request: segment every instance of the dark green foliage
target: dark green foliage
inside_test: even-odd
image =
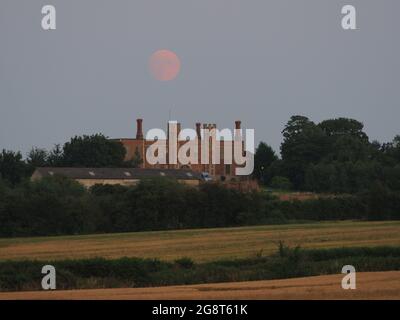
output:
[[[256,150],[254,157],[254,175],[259,181],[263,183],[267,183],[270,178],[269,174],[270,170],[270,167],[274,161],[279,160],[272,148],[265,143],[264,142],[260,142]]]
[[[124,258],[113,260],[108,260],[101,258],[82,260],[48,261],[0,261],[0,291],[41,290],[41,267],[49,264],[55,266],[57,274],[57,289],[109,288],[114,287],[143,287],[207,283],[260,280],[264,280],[340,273],[343,265],[352,264],[358,272],[400,270],[400,247],[350,248],[322,249],[303,250],[299,247],[289,248],[282,242],[278,246],[278,251],[274,256],[210,262],[197,264],[187,258],[183,258],[171,263],[152,259]]]
[[[16,185],[16,184],[20,183],[30,177],[33,172],[32,167],[27,164],[22,160],[22,156],[20,152],[7,151],[3,149],[0,155],[0,178],[12,185]]]
[[[365,191],[373,184],[378,181],[390,189],[400,191],[400,168],[400,138],[396,137],[393,142],[382,145],[375,141],[370,143],[366,134],[363,130],[363,124],[357,120],[344,118],[326,120],[316,125],[305,116],[293,116],[288,122],[283,131],[284,140],[281,146],[282,159],[271,164],[269,177],[284,176],[290,179],[295,189],[306,190],[317,192],[354,193]]]
[[[61,167],[137,167],[142,161],[139,155],[135,153],[135,159],[130,162],[124,162],[126,151],[121,142],[110,140],[102,134],[89,135],[91,136],[86,135],[74,137],[62,147],[58,144],[49,152],[44,149],[34,148],[29,152],[26,162],[31,168],[48,166]]]
[[[310,165],[306,172],[305,184],[306,189],[317,192],[352,193],[363,192],[368,190],[376,183],[380,183],[388,188],[392,190],[400,190],[400,166],[390,167],[385,167],[375,161],[339,162],[335,161],[330,163],[322,163],[315,165]]]
[[[32,148],[30,152],[28,154],[27,160],[26,160],[28,164],[34,168],[39,167],[43,167],[47,165],[48,163],[48,156],[49,158],[48,152],[44,149],[36,148]]]
[[[77,182],[57,176],[34,182],[26,182],[12,189],[0,180],[0,237],[40,236],[164,230],[195,228],[230,227],[250,225],[277,224],[299,221],[319,221],[352,219],[363,220],[400,220],[400,194],[389,189],[381,184],[374,184],[368,191],[355,195],[346,195],[335,197],[327,197],[302,201],[280,201],[264,192],[244,193],[216,184],[205,184],[198,188],[191,187],[166,179],[144,180],[135,187],[96,185],[88,191]]]
[[[353,119],[343,118],[336,119],[331,119],[323,121],[317,125],[326,133],[326,135],[335,139],[341,136],[350,136],[362,141],[368,142],[368,137],[363,131],[364,127],[362,123],[358,121]]]
[[[186,186],[175,181],[166,179],[144,180],[135,187],[97,185],[93,187],[89,191],[76,182],[62,177],[53,177],[34,182],[27,182],[15,188],[10,188],[0,183],[0,237],[6,237],[97,233],[176,229],[200,227],[216,227],[235,226],[245,224],[256,224],[263,219],[264,198],[261,194],[253,193],[246,194],[217,185],[207,184],[198,189]]]
[[[64,159],[63,151],[60,145],[58,144],[56,144],[53,149],[49,152],[47,157],[47,161],[46,165],[49,166],[55,167],[59,167],[63,166],[63,157]]]
[[[193,268],[194,264],[194,263],[192,259],[187,257],[185,257],[175,260],[175,264],[182,268],[187,269],[189,269]]]
[[[126,151],[121,143],[107,139],[104,135],[99,134],[88,136],[86,135],[73,137],[70,142],[65,143],[63,149],[63,165],[68,167],[119,167],[123,166],[124,159]]]
[[[284,162],[284,168],[285,174],[291,181],[296,189],[299,189],[304,183],[306,169],[308,165],[317,163],[326,155],[329,146],[327,137],[322,129],[306,117],[302,116],[292,116],[285,127],[283,131],[284,140],[281,146],[281,155]]]
[[[56,177],[52,178],[47,178],[37,182],[26,183],[16,188],[6,190],[3,194],[0,209],[0,235],[4,237],[27,236],[77,234],[93,231],[93,227],[96,223],[95,216],[98,209],[94,202],[89,201],[89,196],[82,186],[76,182],[67,179],[62,177]]]
[[[280,176],[274,176],[271,181],[270,180],[269,186],[274,189],[284,190],[287,191],[292,189],[292,184],[288,178]]]

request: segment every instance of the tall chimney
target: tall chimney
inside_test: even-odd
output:
[[[235,121],[235,129],[239,130],[240,128],[241,130],[241,121]]]
[[[201,139],[201,123],[196,123],[196,131],[198,139]]]
[[[137,130],[136,139],[143,139],[143,119],[137,119]]]

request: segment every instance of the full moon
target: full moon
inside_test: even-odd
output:
[[[173,52],[168,50],[163,49],[155,52],[149,59],[149,68],[151,73],[156,80],[163,81],[170,81],[176,78],[179,73],[181,68],[181,64],[179,59],[177,55]]]

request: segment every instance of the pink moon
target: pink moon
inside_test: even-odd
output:
[[[156,80],[163,81],[170,81],[176,78],[179,73],[181,68],[181,64],[179,59],[177,55],[173,52],[168,50],[163,49],[155,52],[149,59],[149,68],[151,73]]]

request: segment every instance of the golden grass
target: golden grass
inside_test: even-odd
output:
[[[44,299],[95,300],[109,300],[113,299],[120,300],[194,300],[205,299],[209,300],[238,299],[247,300],[266,299],[347,299],[400,299],[400,271],[392,272],[357,273],[357,290],[343,290],[341,286],[342,274],[304,278],[278,280],[243,282],[197,285],[150,288],[97,289],[92,290],[53,291],[0,293],[0,300],[34,299],[32,300]]]
[[[323,248],[369,246],[400,245],[400,222],[358,222],[346,221],[344,222],[327,222],[307,224],[213,229],[150,232],[60,237],[28,238],[0,239],[0,260],[45,259],[69,259],[101,257],[109,258],[130,257],[157,258],[164,260],[172,260],[186,256],[200,262],[224,259],[243,258],[254,256],[262,251],[262,255],[268,255],[276,251],[278,241],[283,240],[287,244],[293,246],[299,245],[304,248]]]

